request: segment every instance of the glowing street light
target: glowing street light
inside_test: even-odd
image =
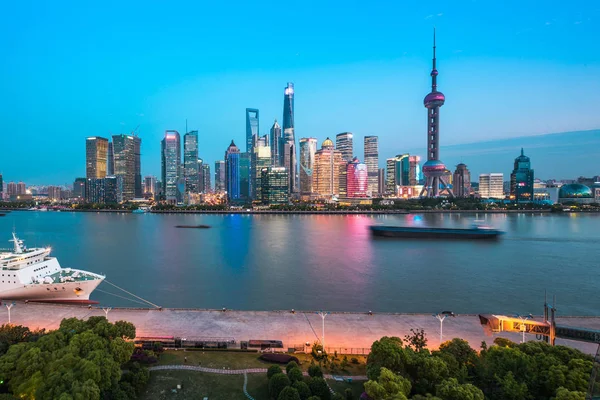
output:
[[[443,312],[435,314],[432,315],[437,318],[440,322],[440,345],[442,344],[443,338],[443,321],[448,317],[455,317],[454,313],[450,311],[443,311]]]
[[[316,313],[321,316],[322,320],[322,343],[323,353],[325,353],[325,332],[324,327],[325,317],[330,313],[328,312],[320,311]]]
[[[516,314],[515,317],[521,320],[520,330],[522,331],[522,342],[520,343],[525,343],[526,324],[525,323],[526,320],[533,319],[533,315],[531,314],[530,314],[526,316],[522,316],[518,314]]]
[[[108,314],[112,309],[112,307],[108,307],[106,308],[102,308],[102,310],[104,311],[107,321],[108,319]]]
[[[8,310],[8,323],[10,326],[11,322],[11,308],[16,304],[13,302],[9,304],[6,304],[6,306]]]

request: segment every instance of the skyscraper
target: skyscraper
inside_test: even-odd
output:
[[[300,169],[299,173],[300,183],[300,195],[310,198],[314,194],[313,179],[313,174],[315,166],[315,157],[317,146],[317,138],[302,138],[299,140],[300,154]]]
[[[503,181],[503,173],[489,173],[487,174],[480,174],[479,179],[479,193],[481,198],[487,198],[502,199],[504,198]]]
[[[202,186],[202,193],[206,194],[207,193],[211,193],[212,191],[211,180],[211,176],[210,165],[208,164],[204,164],[203,163],[201,172]]]
[[[266,205],[279,204],[287,204],[289,201],[289,188],[288,181],[289,183],[288,171],[283,167],[269,167],[261,169],[261,197],[262,203]]]
[[[176,202],[180,200],[180,194],[177,186],[179,178],[181,157],[180,134],[175,130],[166,130],[164,138],[161,143],[161,170],[162,192],[168,202]]]
[[[259,133],[259,110],[251,108],[246,108],[246,152],[251,154],[252,150],[254,137],[258,137]]]
[[[136,198],[142,198],[143,196],[142,182],[141,167],[141,137],[134,135],[134,166],[135,184],[135,188],[134,193]]]
[[[86,140],[86,178],[104,178],[107,173],[107,163],[108,139],[100,137],[88,137]]]
[[[251,158],[249,153],[243,152],[245,153],[240,153],[239,160],[239,168],[240,190],[240,199],[246,200],[250,199],[250,192],[252,184],[251,179]]]
[[[120,176],[122,180],[122,197],[123,201],[131,200],[135,198],[135,186],[136,182],[135,177],[135,157],[135,149],[134,136],[122,134],[120,135],[113,135],[112,139],[114,155],[114,168],[115,176]]]
[[[456,197],[467,197],[470,195],[471,183],[470,173],[467,167],[464,163],[461,163],[456,166],[456,169],[453,175],[453,192]]]
[[[275,119],[274,123],[270,130],[270,142],[272,161],[272,166],[281,166],[281,158],[280,149],[283,140],[281,128],[276,119]]]
[[[217,193],[226,192],[226,169],[224,160],[219,160],[215,162],[215,192]]]
[[[184,169],[185,191],[187,194],[192,193],[199,193],[199,176],[198,153],[198,131],[190,131],[184,135]]]
[[[118,175],[108,176],[103,179],[104,189],[104,203],[114,203],[112,204],[121,203],[124,199],[124,179]]]
[[[313,188],[317,196],[328,199],[339,196],[339,177],[342,168],[345,168],[346,164],[340,152],[334,148],[333,141],[328,138],[322,143],[322,148],[315,153],[315,169],[313,175]]]
[[[48,199],[51,201],[56,202],[61,200],[61,188],[58,186],[48,186],[47,191],[48,189]]]
[[[350,132],[343,132],[345,133],[340,133],[336,135],[336,149],[340,151],[344,160],[348,162],[352,161],[354,156],[353,147],[353,134]]]
[[[296,160],[295,134],[294,125],[294,87],[293,83],[289,82],[284,90],[283,121],[283,139],[284,145],[279,147],[280,153],[283,149],[283,155],[280,156],[283,161],[281,165],[288,168],[290,184],[290,194],[297,192],[296,191],[296,169],[297,165]]]
[[[4,198],[4,186],[3,181],[2,174],[0,174],[0,200],[1,202]]]
[[[27,194],[26,184],[23,182],[21,181],[17,183],[16,189],[17,195],[23,195]]]
[[[378,136],[364,136],[364,162],[367,166],[368,178],[368,194],[370,197],[373,193],[377,193],[378,179]]]
[[[439,108],[445,104],[445,95],[437,90],[437,78],[438,72],[436,68],[436,57],[435,52],[436,48],[435,41],[435,31],[434,29],[433,52],[433,67],[431,72],[432,82],[432,87],[431,91],[424,99],[424,105],[428,111],[427,154],[427,160],[422,169],[427,179],[426,183],[421,192],[420,197],[424,194],[428,197],[438,197],[442,192],[446,191],[449,196],[453,197],[452,191],[443,177],[446,172],[446,168],[442,161],[439,160]],[[440,192],[440,184],[443,188]]]
[[[378,172],[378,196],[380,197],[384,195],[385,193],[385,168],[380,168]]]
[[[385,187],[385,191],[386,195],[395,197],[397,196],[397,192],[396,173],[397,157],[395,157],[386,159],[386,164]]]
[[[77,201],[81,201],[85,200],[85,194],[86,178],[76,178],[73,185],[73,196]]]
[[[156,177],[152,176],[146,176],[144,179],[144,193],[145,197],[153,197],[157,195],[156,190]]]
[[[251,195],[251,199],[261,201],[261,189],[262,169],[271,166],[271,150],[267,143],[267,137],[266,135],[261,138],[256,140],[253,149],[251,164],[251,175],[252,182],[251,187],[252,191]]]
[[[104,182],[104,178],[88,178],[85,186],[86,190],[85,197],[87,203],[101,204],[105,202]]]
[[[106,175],[114,175],[114,153],[113,144],[112,142],[108,142],[107,161],[107,170]]]
[[[225,153],[225,176],[227,196],[230,202],[238,201],[241,199],[240,176],[240,152],[233,140]]]
[[[534,181],[534,171],[531,167],[530,158],[524,155],[523,149],[521,149],[521,154],[514,160],[514,168],[511,174],[510,183],[510,191],[511,197],[518,203],[527,203],[533,201]]]
[[[360,163],[358,158],[356,156],[353,160],[347,163],[347,192],[346,196],[349,198],[362,198],[367,197],[368,177],[368,173],[366,164]]]

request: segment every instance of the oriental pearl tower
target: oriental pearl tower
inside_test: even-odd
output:
[[[446,173],[446,167],[443,162],[439,160],[439,111],[445,100],[445,95],[437,90],[437,78],[438,72],[436,68],[436,59],[435,30],[434,28],[433,47],[433,68],[430,74],[432,78],[432,90],[424,99],[424,105],[427,109],[428,115],[427,148],[427,162],[423,165],[422,170],[426,178],[426,183],[420,193],[420,197],[438,197],[445,191],[450,197],[454,197],[444,177]],[[442,187],[440,191],[440,183]]]

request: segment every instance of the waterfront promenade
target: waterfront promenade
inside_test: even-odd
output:
[[[171,336],[192,339],[207,337],[233,338],[237,342],[253,339],[262,340],[281,340],[286,348],[320,339],[322,334],[322,318],[314,312],[266,311],[227,311],[187,309],[136,309],[116,308],[109,311],[108,318],[111,322],[123,319],[136,325],[138,336]],[[367,313],[331,313],[325,317],[325,344],[327,348],[366,349],[376,340],[384,336],[397,336],[402,338],[413,329],[425,329],[431,349],[439,346],[439,321],[431,315],[378,313],[371,315]],[[49,330],[57,328],[63,318],[75,317],[84,319],[93,316],[105,316],[104,310],[95,307],[17,302],[11,309],[11,323],[28,326],[32,329],[43,328]],[[460,337],[467,341],[478,350],[483,340],[490,345],[496,337],[504,337],[519,343],[521,335],[517,333],[504,333],[486,336],[477,315],[459,315],[454,318],[446,318],[443,327],[444,340]],[[557,317],[557,324],[600,329],[600,317]],[[589,354],[595,353],[598,345],[557,339],[557,343],[577,348]],[[3,306],[0,311],[0,323],[8,323],[8,309]],[[536,340],[534,335],[526,335],[526,340]]]

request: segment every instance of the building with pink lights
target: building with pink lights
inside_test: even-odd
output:
[[[346,169],[347,175],[347,191],[346,196],[349,198],[363,198],[367,197],[368,185],[368,173],[366,164],[360,163],[358,158],[356,156],[352,161],[348,162]]]

